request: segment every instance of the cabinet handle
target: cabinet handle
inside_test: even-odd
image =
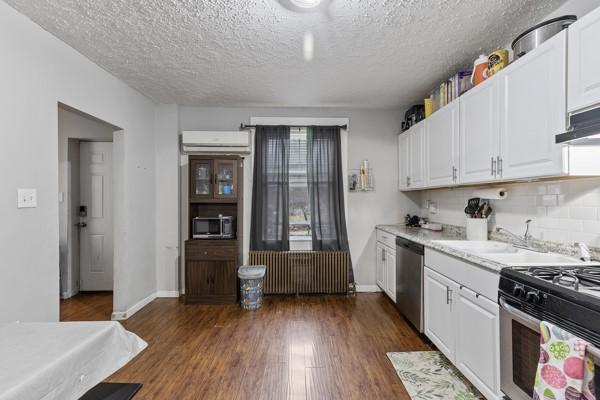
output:
[[[457,169],[454,165],[452,168],[452,172],[453,182],[456,182],[457,180]]]
[[[408,186],[410,186],[410,176],[408,176],[406,177],[407,185]]]
[[[494,157],[491,157],[491,176],[495,177],[496,173],[496,161]]]
[[[447,285],[447,304],[449,305],[452,301],[452,291]]]
[[[498,174],[501,178],[502,177],[503,169],[503,160],[499,155],[497,158],[497,164]]]

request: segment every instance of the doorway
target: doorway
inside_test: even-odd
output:
[[[113,309],[114,267],[113,186],[113,134],[118,128],[73,109],[58,106],[59,160],[60,294],[61,299],[60,308],[61,320],[110,320]]]
[[[112,184],[112,142],[81,141],[80,146],[80,163],[79,174],[80,178],[79,193],[79,222],[75,224],[79,231],[79,291],[113,291],[113,239]],[[73,208],[77,208],[76,203]]]

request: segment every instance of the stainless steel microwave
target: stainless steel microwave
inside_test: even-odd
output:
[[[224,216],[220,215],[217,217],[197,217],[192,220],[192,239],[231,239],[235,237],[234,224],[234,217],[230,216]]]

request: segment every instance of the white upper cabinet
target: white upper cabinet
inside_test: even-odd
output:
[[[600,8],[598,8],[586,15],[569,27],[568,60],[568,111],[574,113],[595,105],[600,105],[600,49],[599,45],[600,35]]]
[[[421,188],[425,186],[425,157],[424,153],[425,145],[425,129],[423,123],[418,123],[405,132],[399,134],[398,142],[399,150],[399,186],[400,190],[415,189]]]
[[[567,130],[568,112],[575,113],[600,106],[600,22],[600,8],[598,8],[485,81],[401,135],[400,188],[404,190],[451,186],[459,184],[476,184],[567,176],[600,176],[600,159],[596,155],[596,148],[555,144],[555,137]]]
[[[497,177],[503,179],[513,179],[548,176],[558,176],[563,174],[563,146],[555,144],[555,135],[562,133],[566,130],[566,51],[567,31],[565,30],[550,39],[506,69],[499,78],[503,86],[500,93],[502,107],[498,108],[501,114],[500,139],[501,149],[497,163]]]
[[[459,118],[460,136],[460,161],[459,174],[461,183],[471,183],[491,181],[497,179],[497,162],[499,155],[499,124],[500,120],[499,105],[499,78],[495,76],[469,91],[460,97]]]
[[[425,186],[425,158],[424,154],[425,144],[425,124],[419,123],[412,127],[409,132],[409,179],[408,184],[409,188],[421,188]]]
[[[458,183],[458,163],[459,157],[458,153],[459,141],[459,101],[454,101],[448,105],[429,117],[425,122],[425,139],[426,181],[428,187],[445,186]]]
[[[399,186],[400,190],[406,189],[408,188],[409,162],[409,132],[404,132],[398,136],[399,170]]]

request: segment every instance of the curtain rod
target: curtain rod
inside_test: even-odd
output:
[[[314,126],[316,125],[261,125],[264,126],[287,126],[291,128],[301,128]],[[240,126],[240,130],[250,129],[255,128],[258,126],[256,125],[247,125],[241,122]],[[347,130],[347,125],[330,125],[333,126],[338,127],[343,130]],[[331,126],[329,125],[322,125],[325,126]]]

